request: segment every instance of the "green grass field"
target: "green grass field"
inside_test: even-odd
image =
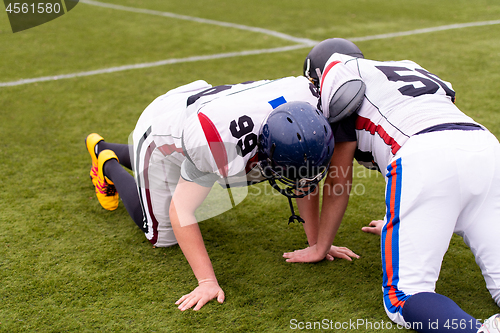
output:
[[[348,247],[362,256],[352,262],[341,260],[311,264],[288,264],[281,253],[307,246],[301,225],[287,224],[289,212],[285,197],[256,194],[270,189],[264,183],[250,188],[250,195],[234,209],[200,224],[219,282],[226,293],[226,303],[209,302],[201,311],[180,312],[173,303],[197,283],[178,246],[153,249],[122,206],[112,213],[101,209],[88,176],[90,161],[83,142],[88,133],[99,132],[107,141],[125,143],[143,109],[156,97],[177,86],[202,78],[214,85],[301,75],[303,60],[311,48],[293,40],[256,31],[99,6],[81,1],[72,11],[55,20],[28,30],[12,34],[6,12],[0,13],[0,332],[272,332],[313,331],[293,329],[292,322],[331,321],[335,324],[361,320],[375,325],[333,331],[389,332],[397,329],[381,329],[380,322],[388,323],[382,304],[379,237],[362,233],[359,228],[384,215],[384,177],[358,167],[355,173],[358,192],[353,195],[335,244]],[[496,0],[371,0],[349,1],[181,0],[104,0],[109,3],[261,28],[295,37],[319,41],[332,37],[355,39],[367,58],[382,60],[411,59],[453,84],[457,94],[457,106],[500,137],[500,3]],[[454,236],[443,266],[437,291],[450,297],[476,318],[486,318],[499,311],[490,296],[472,255],[461,239]],[[181,59],[171,64],[50,80],[19,81],[169,60]],[[418,33],[420,29],[471,23],[483,21],[480,25]],[[237,52],[263,50],[300,45],[287,51],[241,55]],[[227,54],[224,58],[187,61],[183,58]],[[364,37],[416,30],[411,35]]]

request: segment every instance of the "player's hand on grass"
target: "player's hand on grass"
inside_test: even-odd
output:
[[[331,246],[327,254],[318,251],[316,245],[314,245],[301,250],[296,250],[293,252],[284,253],[282,257],[287,258],[286,262],[306,262],[311,263],[320,261],[326,259],[332,262],[336,258],[340,258],[352,261],[352,258],[359,258],[359,256],[348,248],[344,247]]]
[[[374,220],[369,223],[369,226],[366,227],[362,227],[362,231],[369,233],[370,233],[381,236],[382,229],[384,222],[383,220]]]
[[[309,262],[309,263],[321,261],[321,260],[325,259],[326,255],[324,252],[319,252],[316,245],[314,245],[304,249],[298,250],[291,252],[284,253],[283,256],[287,262]]]
[[[220,287],[217,282],[218,281],[200,281],[199,286],[190,293],[183,296],[174,304],[178,305],[179,310],[183,311],[195,306],[193,310],[197,311],[203,307],[206,303],[215,298],[216,298],[219,303],[223,303],[225,298],[224,291]]]
[[[327,260],[332,261],[335,259],[333,258],[338,258],[345,259],[349,261],[352,261],[352,257],[353,258],[359,259],[359,255],[358,255],[351,250],[345,247],[340,247],[334,246],[332,245],[326,257]]]

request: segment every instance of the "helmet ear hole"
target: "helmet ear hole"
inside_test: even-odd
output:
[[[302,141],[302,138],[300,134],[298,133],[297,132],[297,137],[299,141]]]
[[[293,123],[293,120],[289,117],[287,117],[287,119],[289,123]]]

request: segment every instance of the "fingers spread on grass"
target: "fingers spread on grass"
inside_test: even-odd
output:
[[[183,301],[179,300],[176,304],[180,304],[178,307],[179,310],[184,311],[190,308],[198,302],[196,298],[193,295],[189,294],[183,296]]]
[[[215,298],[216,298],[219,303],[223,303],[225,296],[224,292],[219,286],[217,282],[211,283],[205,283],[201,284],[190,293],[181,297],[175,304],[178,305],[178,310],[184,311],[194,306],[193,310],[197,311],[201,309],[206,303]]]
[[[221,288],[221,290],[217,297],[217,301],[222,304],[224,302],[225,298],[225,294],[222,290]]]
[[[345,247],[340,247],[334,246],[332,245],[328,254],[332,256],[333,257],[335,257],[352,261],[352,257],[353,258],[359,259],[359,255],[358,255],[351,250]]]

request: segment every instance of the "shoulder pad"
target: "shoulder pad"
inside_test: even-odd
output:
[[[329,117],[328,121],[331,123],[337,122],[357,111],[361,105],[364,99],[364,95],[366,88],[365,83],[361,80],[352,80],[343,84],[334,94],[329,103]]]

